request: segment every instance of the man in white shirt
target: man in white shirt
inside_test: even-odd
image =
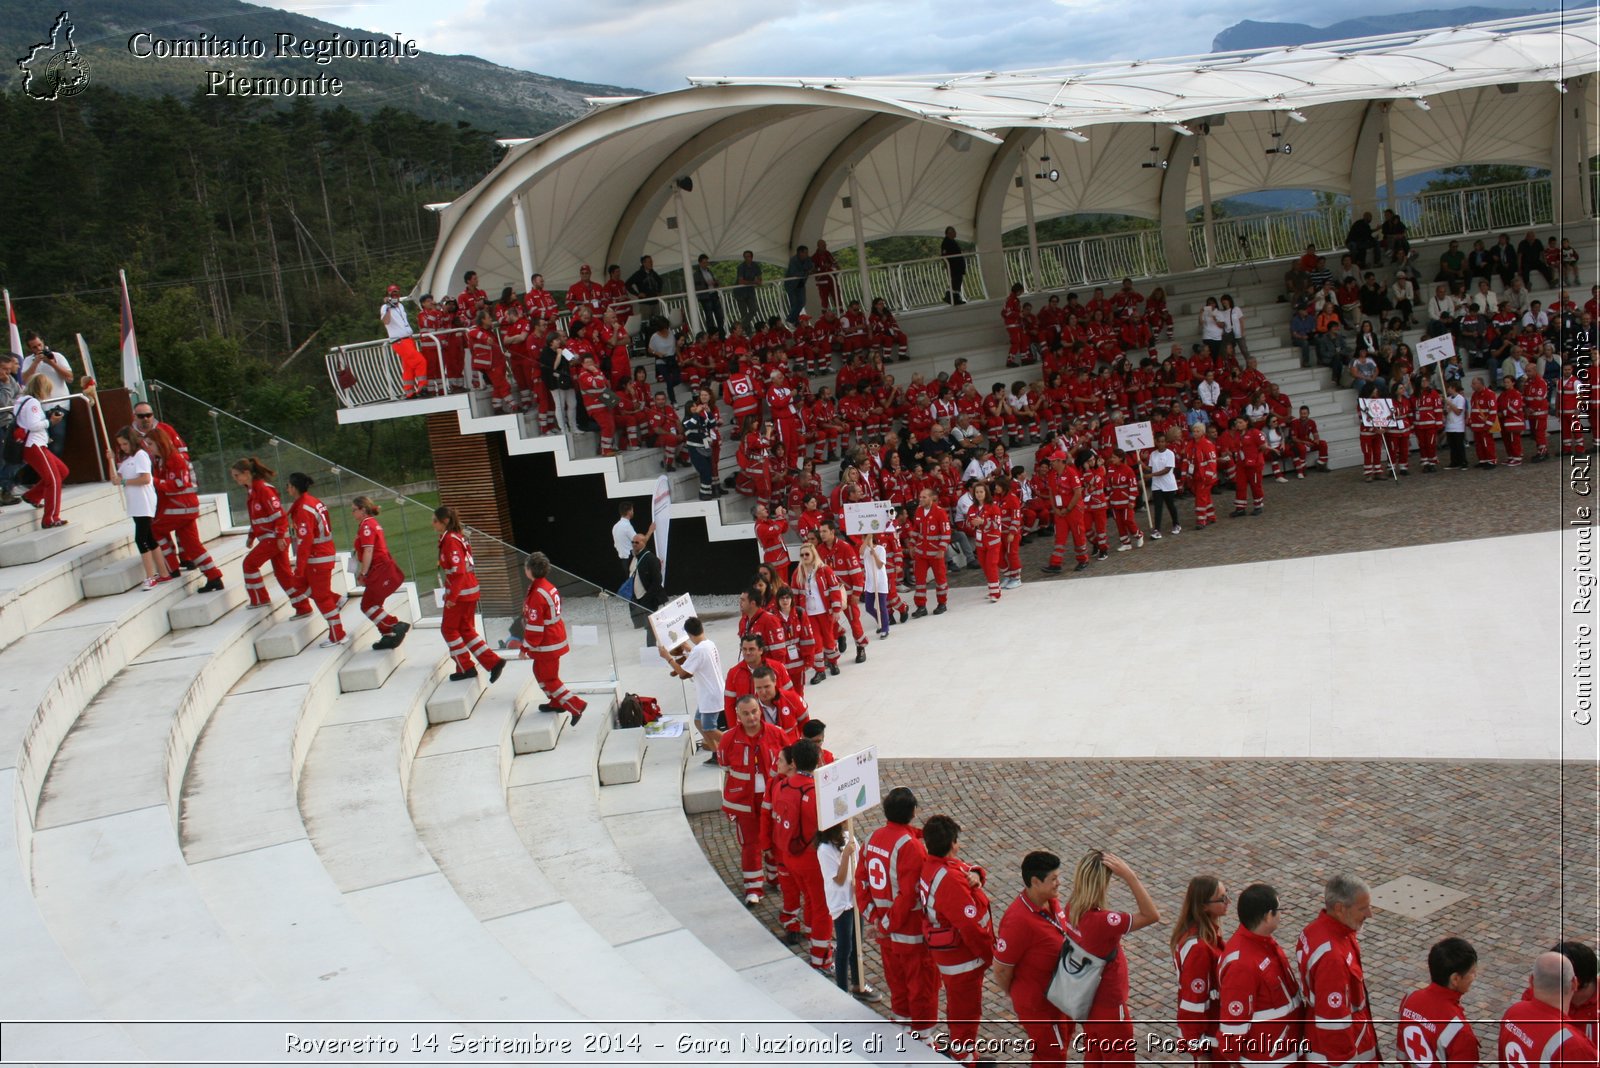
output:
[[[1171,444],[1173,435],[1170,431],[1149,454],[1146,463],[1150,474],[1153,512],[1151,537],[1159,540],[1163,506],[1170,513],[1172,526],[1170,532],[1175,535],[1182,533],[1176,506],[1177,481],[1176,476],[1176,456]]]
[[[1446,469],[1455,470],[1468,470],[1465,443],[1467,425],[1468,399],[1463,393],[1459,381],[1449,381],[1447,385],[1447,395],[1445,401],[1445,422],[1444,427],[1450,451],[1450,461]]]
[[[1204,380],[1196,387],[1201,406],[1208,410],[1216,408],[1222,392],[1221,384],[1215,381],[1214,372],[1207,371]]]
[[[1547,332],[1550,324],[1548,313],[1544,310],[1540,301],[1532,299],[1527,310],[1522,316],[1520,321],[1524,331],[1531,329],[1541,333]]]
[[[724,710],[724,674],[716,645],[706,636],[699,617],[690,617],[683,626],[689,640],[674,650],[661,649],[675,677],[694,680],[696,700],[696,725],[707,748],[714,747],[704,741],[706,732],[717,729],[718,721]],[[706,763],[716,763],[714,754]]]
[[[632,555],[632,539],[636,532],[632,523],[634,507],[633,503],[624,501],[619,506],[619,519],[611,531],[614,549],[625,568]]]
[[[67,359],[59,352],[49,349],[38,333],[30,330],[24,337],[25,356],[22,364],[21,381],[24,387],[32,378],[43,375],[51,384],[51,390],[47,397],[62,398],[54,402],[47,400],[42,406],[50,421],[48,432],[48,449],[59,458],[64,455],[67,418],[70,402],[64,398],[70,393],[74,376]]]

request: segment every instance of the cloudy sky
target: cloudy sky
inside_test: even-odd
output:
[[[1315,25],[1380,12],[1444,6],[1436,2],[1349,2],[1311,14],[1306,6],[1281,0],[1196,0],[1186,3],[1156,0],[1136,5],[1098,0],[792,0],[586,0],[559,6],[516,0],[390,0],[366,3],[337,0],[278,0],[269,4],[349,26],[413,37],[429,52],[474,54],[505,65],[576,80],[656,90],[682,87],[685,75],[860,75],[1016,68],[1207,52],[1217,32],[1241,20],[1310,22]]]

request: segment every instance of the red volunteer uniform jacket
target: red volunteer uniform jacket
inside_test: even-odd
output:
[[[917,888],[923,864],[927,857],[920,830],[904,824],[889,823],[874,832],[863,849],[857,871],[858,899],[865,899],[862,915],[863,923],[875,928],[880,939],[902,944],[921,945],[924,940],[921,915],[918,910]]]
[[[1066,929],[1066,916],[1059,899],[1052,898],[1041,908],[1035,908],[1024,894],[1019,894],[1003,915],[994,944],[994,961],[1014,968],[1010,996],[1018,1017],[1033,1020],[1064,1020],[1066,1016],[1047,999],[1046,994],[1056,971]]]
[[[1401,1061],[1417,1068],[1431,1068],[1435,1065],[1478,1065],[1480,1052],[1479,1042],[1460,1005],[1460,995],[1436,984],[1431,984],[1406,996],[1401,1004],[1396,1034],[1396,1047]]]
[[[1179,996],[1176,1019],[1181,1035],[1191,1052],[1213,1052],[1219,1044],[1218,1027],[1219,1004],[1218,969],[1223,947],[1200,939],[1195,929],[1189,930],[1173,956],[1179,980]]]
[[[288,520],[282,508],[280,496],[274,487],[260,479],[252,481],[247,504],[250,530],[249,538],[251,542],[270,540],[282,541],[288,534]]]
[[[530,587],[523,606],[524,631],[522,640],[524,651],[531,655],[562,655],[569,651],[565,626],[562,618],[560,593],[546,577],[535,581]]]
[[[1217,1058],[1249,1068],[1271,1068],[1299,1061],[1303,1030],[1302,1005],[1297,980],[1282,947],[1270,936],[1256,934],[1241,926],[1227,942],[1219,965],[1220,1045]]]
[[[777,753],[792,742],[793,736],[769,723],[763,722],[755,737],[746,734],[742,727],[735,725],[723,734],[718,744],[717,757],[719,763],[727,772],[724,778],[722,810],[732,815],[756,813],[759,809],[768,788]]]
[[[295,550],[295,569],[297,577],[304,578],[307,568],[313,566],[333,566],[337,560],[337,553],[331,529],[330,518],[324,503],[308,493],[300,496],[291,507],[290,514],[294,532]]]
[[[1499,1063],[1507,1068],[1548,1068],[1555,1065],[1594,1065],[1597,1061],[1596,1048],[1572,1025],[1564,1021],[1558,1009],[1535,1000],[1522,1000],[1512,1004],[1505,1013],[1500,1026],[1497,1047]]]
[[[983,870],[955,858],[927,856],[924,861],[917,887],[919,907],[922,914],[924,939],[941,974],[958,975],[987,967],[993,958],[994,942],[989,900],[982,887],[987,877]],[[979,872],[979,886],[969,886],[967,871]]]
[[[474,601],[480,596],[480,589],[476,578],[472,551],[469,543],[463,535],[447,530],[439,539],[439,566],[445,578],[445,597],[447,606],[466,601]]]
[[[1356,932],[1324,911],[1304,929],[1296,943],[1297,963],[1307,1008],[1305,1035],[1308,1047],[1307,1060],[1337,1066],[1378,1060],[1379,1055]]]

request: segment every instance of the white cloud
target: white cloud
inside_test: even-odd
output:
[[[1283,0],[1163,0],[1136,6],[1104,0],[797,0],[776,5],[750,0],[597,0],[557,8],[518,0],[473,0],[444,6],[433,0],[366,3],[337,0],[279,0],[274,5],[333,22],[414,36],[427,51],[476,55],[507,66],[575,80],[657,91],[682,87],[688,75],[870,75],[1024,68],[1208,52],[1217,32],[1244,19],[1322,24],[1367,14],[1428,6],[1428,0],[1383,4],[1354,3],[1315,12]]]

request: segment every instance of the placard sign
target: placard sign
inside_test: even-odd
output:
[[[685,621],[696,614],[690,595],[684,593],[648,616],[648,621],[655,633],[660,647],[667,650],[674,649],[688,640],[688,635],[683,626]]]
[[[1146,449],[1153,449],[1155,444],[1152,425],[1149,420],[1121,425],[1115,427],[1115,435],[1118,448],[1127,454]]]
[[[814,776],[815,781],[819,829],[827,829],[876,806],[881,802],[877,749],[870,747],[862,751],[836,760],[817,769]]]
[[[1415,350],[1418,368],[1425,367],[1448,359],[1456,355],[1456,351],[1453,338],[1450,334],[1446,333],[1417,343]]]
[[[1399,424],[1393,412],[1393,402],[1387,398],[1366,398],[1358,400],[1361,424],[1365,427],[1385,430],[1394,428]]]
[[[892,522],[893,506],[890,501],[849,502],[844,504],[844,513],[846,534],[856,535],[868,533],[877,534],[889,528]]]

